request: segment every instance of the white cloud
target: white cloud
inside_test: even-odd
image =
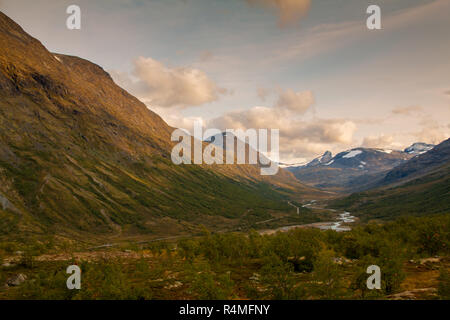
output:
[[[311,91],[295,92],[291,88],[284,91],[280,91],[278,100],[275,107],[282,108],[286,108],[290,110],[295,112],[302,113],[306,112],[309,108],[314,102],[314,97]]]
[[[415,133],[415,137],[417,138],[417,141],[433,144],[438,144],[443,141],[449,138],[450,134],[448,128],[446,131],[444,127],[435,127],[433,128],[425,128],[419,132]]]
[[[278,101],[274,107],[256,106],[246,110],[235,110],[213,119],[207,122],[207,126],[222,129],[241,129],[245,130],[251,128],[260,129],[258,128],[276,129],[280,129],[280,147],[281,159],[288,162],[296,159],[305,158],[310,158],[329,149],[332,150],[350,145],[353,141],[353,136],[356,130],[356,126],[354,122],[343,119],[324,119],[314,118],[306,121],[302,117],[307,110],[311,107],[314,101],[314,97],[310,91],[296,93],[290,89],[285,91],[280,91],[280,95]],[[285,98],[286,92],[289,98]],[[278,103],[281,99],[284,103]]]
[[[202,117],[198,116],[185,116],[181,113],[182,109],[175,107],[170,108],[162,107],[152,106],[148,108],[163,118],[164,121],[172,127],[177,128],[181,128],[193,133],[194,123],[199,121],[203,126],[207,123]]]
[[[196,106],[211,102],[218,100],[220,95],[229,93],[226,89],[220,88],[202,71],[198,69],[186,67],[169,67],[158,61],[149,57],[139,57],[134,62],[134,69],[132,73],[134,79],[127,74],[122,74],[115,72],[111,73],[116,82],[127,88],[140,99],[148,105],[163,107],[179,107],[183,108],[191,106]]]
[[[449,125],[443,125],[439,123],[435,120],[429,116],[425,116],[421,122],[422,130],[413,133],[417,140],[418,141],[433,144],[437,144],[450,137]]]
[[[391,135],[386,135],[383,134],[379,135],[371,135],[364,138],[362,145],[363,147],[372,148],[390,148],[396,145],[394,141],[394,137]]]

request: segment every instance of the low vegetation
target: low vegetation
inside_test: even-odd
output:
[[[321,231],[317,229],[299,229],[272,235],[261,235],[254,231],[247,233],[211,233],[205,229],[202,236],[180,240],[176,242],[155,242],[144,244],[127,243],[119,247],[94,251],[72,250],[73,246],[64,245],[50,238],[32,246],[3,242],[0,251],[0,256],[12,265],[0,267],[0,287],[9,277],[22,273],[28,278],[22,285],[14,287],[4,287],[0,291],[0,299],[235,299],[393,299],[402,297],[432,299],[449,299],[450,241],[450,215],[437,215],[428,217],[409,217],[382,224],[371,223],[348,232]],[[78,264],[82,271],[82,290],[67,290],[65,269],[72,264]],[[366,284],[368,276],[366,270],[369,265],[377,265],[381,268],[382,290],[368,290]]]

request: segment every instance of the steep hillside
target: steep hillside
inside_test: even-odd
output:
[[[242,215],[250,209],[254,210],[254,219],[267,216],[271,210],[292,210],[284,200],[286,195],[309,190],[284,171],[273,177],[261,177],[257,166],[215,166],[173,165],[170,159],[172,128],[137,99],[116,85],[101,67],[80,58],[48,52],[41,43],[24,32],[17,24],[0,12],[0,235],[14,235],[56,233],[70,236],[105,235],[127,236],[144,233],[156,236],[196,232],[200,223],[216,229],[239,223]]]
[[[440,213],[450,213],[450,164],[447,164],[439,170],[396,187],[382,188],[353,194],[350,196],[336,200],[331,203],[332,208],[344,209],[359,217],[364,221],[375,219],[391,220],[401,216],[419,216]]]
[[[382,184],[386,184],[400,183],[415,178],[433,171],[450,161],[450,139],[447,139],[426,153],[421,154],[406,162],[396,167],[387,173],[382,182]]]

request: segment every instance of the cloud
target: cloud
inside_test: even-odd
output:
[[[292,121],[290,127],[286,128],[286,132],[285,136],[289,138],[296,139],[300,137],[309,141],[317,143],[335,143],[348,144],[352,143],[353,135],[356,130],[356,124],[352,121],[341,119],[323,119],[317,118],[309,122],[301,121]]]
[[[399,107],[392,110],[392,113],[398,115],[409,115],[422,112],[423,110],[424,109],[420,106],[410,106],[406,107]]]
[[[373,135],[365,137],[363,140],[362,146],[364,147],[371,148],[388,148],[397,145],[394,141],[394,137],[391,135],[387,135],[381,134],[383,135]]]
[[[172,107],[174,108],[158,107],[150,107],[151,110],[156,113],[164,119],[171,127],[184,129],[193,133],[194,123],[199,122],[204,126],[206,122],[202,117],[198,116],[184,116],[182,113],[180,108]]]
[[[353,136],[357,128],[354,122],[343,119],[324,119],[316,118],[309,121],[293,120],[288,122],[288,126],[280,128],[280,147],[281,159],[313,158],[327,150],[334,152],[340,151],[353,143]]]
[[[280,108],[286,108],[290,110],[295,112],[302,113],[306,112],[309,108],[314,102],[314,97],[311,91],[295,92],[291,89],[287,89],[287,90],[279,92],[279,97],[275,107]]]
[[[158,61],[149,57],[139,57],[133,62],[134,67],[131,78],[128,74],[113,72],[111,74],[116,81],[121,85],[127,88],[134,94],[144,102],[149,105],[155,105],[161,107],[179,107],[183,108],[191,106],[196,106],[211,102],[218,100],[220,95],[227,94],[228,90],[219,87],[202,71],[198,69],[186,67],[169,67]]]
[[[273,11],[275,11],[278,17],[278,26],[283,27],[296,24],[302,18],[307,15],[311,5],[311,0],[246,0],[249,4],[256,7],[260,7],[267,8]]]
[[[245,130],[251,128],[260,129],[258,128],[276,129],[280,129],[280,151],[283,159],[308,158],[312,157],[329,149],[335,150],[341,146],[349,146],[353,141],[353,136],[357,128],[354,122],[343,119],[314,119],[309,121],[305,121],[298,119],[292,119],[293,115],[289,112],[281,111],[272,108],[262,107],[254,107],[248,110],[230,112],[207,122],[208,127],[218,128],[222,130],[229,129],[240,129]]]
[[[334,150],[343,146],[347,146],[353,142],[353,136],[356,130],[356,123],[345,119],[325,119],[315,118],[307,120],[303,119],[304,113],[311,107],[314,102],[314,97],[310,91],[305,91],[297,93],[291,90],[286,90],[279,93],[278,101],[274,107],[256,106],[246,110],[235,110],[224,114],[207,122],[207,127],[222,129],[239,129],[246,130],[251,128],[258,129],[280,129],[280,152],[281,158],[285,161],[290,161],[301,158],[310,158],[329,149]]]
[[[417,141],[433,144],[437,144],[450,137],[450,133],[449,126],[440,124],[429,116],[427,116],[422,119],[420,123],[423,128],[419,131],[411,134],[416,137]]]
[[[449,138],[450,134],[448,128],[446,131],[444,127],[436,127],[432,128],[425,128],[414,134],[418,141],[433,144],[438,144],[443,141]]]

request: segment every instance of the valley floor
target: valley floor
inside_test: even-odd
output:
[[[254,231],[237,233],[206,233],[195,238],[141,243],[124,242],[114,246],[104,246],[88,249],[50,239],[29,245],[25,245],[14,242],[2,242],[0,246],[0,299],[450,299],[450,215],[421,218],[409,218],[380,225],[355,226],[354,230],[346,232],[325,231],[314,228],[298,228],[266,235]],[[82,269],[82,290],[68,290],[66,286],[66,268],[74,263]],[[380,266],[382,274],[382,289],[369,291],[366,286],[366,267],[373,264]]]

